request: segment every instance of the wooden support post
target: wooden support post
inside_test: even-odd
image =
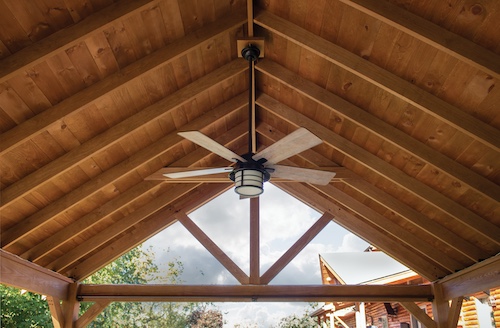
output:
[[[460,314],[463,301],[463,297],[453,298],[450,305],[450,309],[448,319],[448,328],[453,328],[457,327],[458,322]]]
[[[54,328],[63,328],[64,326],[64,318],[62,309],[59,298],[51,296],[47,296],[47,300],[49,307],[51,315]]]
[[[75,327],[78,328],[85,327],[101,313],[111,302],[112,301],[105,300],[103,301],[99,301],[94,303],[76,322]]]
[[[255,197],[250,199],[250,284],[260,284],[260,225],[259,202],[259,197]]]
[[[450,310],[449,304],[448,300],[444,297],[442,285],[438,284],[433,284],[434,298],[432,305],[434,319],[437,328],[448,328],[448,321]]]
[[[409,312],[419,321],[427,328],[436,328],[436,322],[431,319],[418,305],[412,302],[400,302],[401,305]]]
[[[79,309],[80,304],[77,298],[78,292],[79,283],[74,283],[69,285],[69,288],[67,300],[63,302],[64,326],[64,328],[74,328],[78,319]]]

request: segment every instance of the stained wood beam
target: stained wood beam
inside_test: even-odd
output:
[[[425,313],[417,304],[410,302],[400,302],[401,305],[426,327],[429,328],[437,328],[437,326],[436,322]]]
[[[463,255],[465,261],[470,260],[476,261],[484,256],[484,252],[480,248],[457,235],[431,219],[371,184],[347,168],[342,168],[344,169],[342,182],[363,194],[389,210],[398,214],[417,229],[422,230],[431,235]],[[311,149],[297,155],[297,156],[311,165],[319,164],[332,166],[336,164]],[[265,123],[260,123],[257,130],[261,136],[275,142],[285,136],[285,134]],[[273,179],[272,182],[279,182]],[[265,140],[261,139],[261,142]]]
[[[223,265],[242,285],[249,284],[249,278],[229,256],[214,242],[199,227],[184,213],[179,213],[175,215],[178,220],[200,243]]]
[[[430,164],[449,176],[460,181],[469,186],[477,192],[496,201],[500,201],[500,186],[423,143],[413,138],[409,135],[338,96],[315,84],[303,78],[299,75],[272,61],[267,60],[262,62],[256,67],[259,71],[285,84],[290,87],[295,91],[324,106],[331,111],[341,115],[345,119],[353,122],[373,133],[420,160]],[[498,131],[496,131],[496,139],[500,141]]]
[[[161,209],[165,206],[173,202],[177,199],[184,196],[196,187],[196,184],[188,185],[185,184],[181,185],[172,185],[163,193],[145,205],[135,210],[108,227],[96,234],[79,245],[66,252],[60,257],[46,266],[57,272],[64,272],[73,264],[114,238]]]
[[[155,183],[150,181],[144,181],[129,189],[115,198],[75,221],[62,229],[51,235],[46,239],[37,244],[32,248],[20,255],[23,258],[35,262],[72,238],[90,229],[100,222],[117,212],[121,210],[142,195],[155,190],[159,188],[159,182]]]
[[[457,327],[461,311],[463,301],[463,297],[456,297],[458,298],[453,298],[451,301],[448,319],[448,327],[446,328],[453,328]]]
[[[63,328],[64,326],[64,317],[60,301],[58,298],[51,296],[47,296],[46,300],[48,304],[51,315],[52,321],[54,328]]]
[[[254,19],[256,24],[286,39],[299,45],[354,74],[427,113],[445,122],[471,137],[495,150],[499,151],[498,131],[493,127],[477,119],[437,97],[419,88],[413,84],[342,48],[333,44],[322,38],[286,20],[262,10]],[[495,60],[497,68],[500,61],[497,55]],[[257,69],[263,63],[259,63],[256,67]]]
[[[36,261],[71,238],[89,229],[94,225],[102,221],[128,204],[129,204],[146,192],[151,192],[159,188],[158,182],[147,181],[143,181],[108,202],[52,235],[21,255],[21,257]],[[238,140],[245,135],[247,127],[243,122],[214,139],[221,144],[231,147],[232,143]],[[205,159],[212,154],[200,146],[199,148],[175,162],[171,165],[189,167]],[[195,181],[192,183],[200,183],[204,181]],[[224,183],[228,183],[227,175]],[[167,144],[163,144],[163,149]],[[144,156],[143,160],[148,157]]]
[[[486,291],[500,286],[500,254],[492,257],[453,274],[447,276],[437,282],[437,285],[441,285],[443,292],[443,299],[450,300],[458,297],[467,296],[482,291]]]
[[[244,12],[238,12],[215,22],[168,45],[133,63],[117,72],[53,106],[29,120],[24,122],[4,133],[0,139],[0,156],[29,139],[47,130],[51,125],[56,124],[66,116],[76,113],[90,104],[113,91],[125,87],[134,81],[143,77],[151,72],[169,64],[178,58],[198,47],[202,47],[208,42],[229,31],[240,27],[246,21]],[[7,57],[6,61],[12,58],[18,59],[18,55]],[[138,4],[151,1],[140,0]]]
[[[500,227],[493,224],[430,187],[398,170],[388,163],[357,145],[333,132],[316,122],[285,105],[264,94],[257,96],[256,104],[294,125],[304,127],[312,131],[326,143],[331,147],[335,149],[369,169],[374,171],[428,203],[433,205],[438,209],[448,214],[455,219],[459,223],[464,225],[480,234],[495,244],[500,245]]]
[[[428,301],[434,297],[430,286],[392,286],[360,285],[345,285],[341,286],[329,285],[250,285],[241,286],[235,285],[230,286],[220,285],[109,285],[88,285],[82,284],[78,296],[82,301],[97,301],[101,300],[122,301],[188,301],[192,302],[205,301],[217,302],[222,301],[242,302],[257,301],[271,302],[276,301],[280,302],[293,301],[373,301],[379,302],[388,301]]]
[[[75,328],[81,328],[86,327],[112,302],[109,300],[102,300],[96,302],[79,318],[78,319],[75,324]]]
[[[250,269],[250,277],[249,283],[257,285],[260,284],[260,204],[260,197],[249,198],[250,206],[250,224],[249,235],[250,245],[249,249]]]
[[[64,326],[66,328],[74,328],[75,324],[78,319],[80,306],[80,303],[77,297],[78,287],[79,289],[79,283],[72,283],[69,287],[68,295],[67,300],[63,301]]]
[[[17,52],[15,56],[11,56],[2,60],[0,64],[0,83],[4,82],[15,75],[20,74],[44,60],[81,42],[95,34],[101,33],[107,28],[115,24],[118,20],[123,20],[131,16],[149,8],[157,4],[157,0],[127,0],[115,3],[90,16],[74,25],[61,30]]]
[[[118,238],[111,241],[99,250],[83,260],[68,270],[65,274],[72,277],[77,281],[81,281],[108,264],[120,256],[143,242],[160,231],[168,227],[174,222],[170,219],[176,213],[189,213],[222,193],[232,187],[232,184],[223,185],[223,184],[202,185],[202,184],[184,197],[172,204],[155,213],[149,217],[144,219]]]
[[[322,231],[326,225],[332,221],[333,217],[330,213],[325,213],[292,245],[263,275],[262,275],[261,279],[261,283],[265,285],[269,284],[303,249],[316,237],[318,233]]]
[[[463,264],[456,261],[448,256],[439,249],[434,247],[414,234],[382,215],[338,189],[331,185],[321,186],[312,185],[313,187],[329,197],[330,197],[343,206],[358,214],[393,238],[401,243],[406,245],[422,255],[424,257],[428,258],[432,265],[446,269],[451,273],[463,267]]]
[[[126,160],[101,174],[95,179],[93,179],[65,195],[55,202],[38,211],[28,218],[6,231],[2,231],[0,240],[3,248],[9,246],[33,230],[42,226],[61,213],[71,208],[83,200],[93,195],[106,186],[116,181],[126,175],[134,171],[138,167],[152,161],[156,158],[168,152],[180,143],[185,141],[175,131],[163,137],[149,146],[139,151]],[[228,115],[234,113],[248,105],[248,99],[243,93],[217,107],[211,111],[180,127],[185,130],[203,130],[222,120]]]
[[[53,297],[56,299],[67,300],[69,285],[73,283],[73,280],[42,267],[27,261],[3,250],[0,250],[0,283],[18,288],[27,290],[36,293]]]
[[[437,328],[448,328],[448,324],[449,314],[450,309],[448,299],[444,298],[443,290],[441,285],[435,283],[432,285],[433,289],[434,299],[432,303],[432,311],[434,320]]]
[[[95,154],[101,152],[122,140],[128,135],[150,122],[162,117],[177,108],[196,98],[199,93],[208,91],[221,83],[224,83],[248,69],[247,64],[240,60],[235,60],[204,76],[172,94],[167,96],[161,100],[119,123],[77,147],[5,189],[1,192],[2,202],[0,209],[4,208],[12,202],[22,197],[34,189],[50,181],[49,177],[53,178],[57,177],[78,165]]]
[[[487,73],[497,79],[500,79],[500,57],[494,53],[469,40],[451,32],[433,23],[402,8],[387,2],[363,0],[339,0],[339,1],[406,33],[472,66]]]
[[[410,249],[365,220],[334,203],[333,199],[324,197],[324,195],[319,194],[313,189],[302,184],[286,184],[276,183],[275,185],[289,193],[295,197],[318,211],[331,213],[334,216],[333,221],[365,240],[381,249],[386,253],[398,261],[419,274],[426,279],[432,281],[437,279],[446,275],[448,271],[441,269],[430,264],[428,259],[423,257],[412,249]]]

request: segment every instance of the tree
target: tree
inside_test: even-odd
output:
[[[317,307],[317,303],[310,303],[308,307],[304,311],[304,313],[300,316],[295,314],[281,319],[277,327],[275,328],[313,328],[320,327],[315,319],[310,316],[310,311],[316,307]]]
[[[48,305],[43,296],[8,286],[0,285],[0,300],[1,312],[0,319],[1,327],[17,327],[21,328],[30,327],[52,327],[52,322]]]
[[[161,327],[184,328],[189,327],[188,320],[195,311],[203,310],[200,314],[200,320],[212,316],[218,320],[218,316],[214,313],[210,312],[206,314],[205,307],[200,308],[201,304],[189,303],[169,303],[147,302],[143,303],[113,302],[88,326],[92,327]],[[149,282],[174,284],[181,283],[180,277],[183,270],[183,264],[177,259],[168,263],[166,268],[162,273],[154,261],[154,254],[151,249],[143,250],[140,246],[133,249],[82,282],[89,284],[145,284]],[[0,285],[1,307],[1,314],[0,319],[1,327],[52,327],[52,322],[48,305],[43,296],[27,292],[23,293],[18,289]],[[81,303],[81,315],[93,304],[89,303]],[[223,326],[203,325],[201,321],[197,328],[217,328]]]
[[[224,323],[223,314],[219,310],[215,310],[211,309],[207,310],[205,306],[204,306],[192,311],[188,319],[188,326],[191,328],[222,328]]]

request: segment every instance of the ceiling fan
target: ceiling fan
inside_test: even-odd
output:
[[[254,62],[258,59],[260,52],[259,48],[250,44],[241,51],[242,57],[248,61],[250,66],[249,71],[249,142],[248,153],[239,155],[198,131],[179,132],[178,134],[188,140],[234,163],[233,166],[217,168],[207,168],[195,170],[189,169],[179,172],[164,173],[163,176],[173,179],[184,178],[229,172],[229,179],[235,183],[235,192],[239,194],[241,198],[251,198],[256,197],[263,193],[263,183],[274,177],[322,185],[328,184],[335,175],[334,172],[280,165],[276,163],[322,143],[322,140],[305,128],[300,128],[263,150],[255,154],[253,150],[255,145],[255,98],[253,89],[254,85]]]

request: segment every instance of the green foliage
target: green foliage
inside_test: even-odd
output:
[[[43,296],[29,292],[22,292],[16,288],[0,285],[0,303],[1,309],[0,322],[0,326],[5,328],[12,327],[24,328],[31,327],[52,327],[52,322],[48,305]]]
[[[143,327],[154,328],[158,327],[181,328],[191,327],[196,328],[217,328],[222,327],[222,314],[217,311],[206,311],[205,305],[190,303],[171,303],[149,302],[140,303],[126,302],[113,302],[88,326],[101,328],[114,327]],[[182,282],[180,278],[183,271],[183,264],[177,259],[168,263],[165,268],[158,268],[154,261],[154,254],[150,249],[144,250],[139,246],[119,258],[115,261],[86,279],[83,283],[88,284],[145,284],[149,282],[169,284],[177,284]],[[6,328],[15,327],[27,328],[32,327],[52,327],[52,321],[48,305],[43,296],[27,292],[22,294],[19,289],[4,286],[0,284],[1,306],[1,326]],[[93,303],[82,303],[80,309],[81,316]],[[193,317],[199,318],[193,322]]]

